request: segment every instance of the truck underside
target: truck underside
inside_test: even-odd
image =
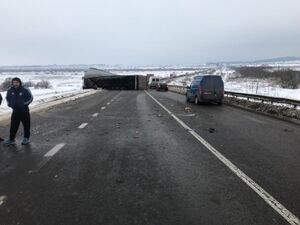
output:
[[[142,76],[137,76],[133,75],[131,76],[105,76],[90,78],[84,78],[84,82],[83,87],[84,89],[95,88],[99,88],[111,90],[141,90],[146,89],[147,85],[147,81],[146,77]]]

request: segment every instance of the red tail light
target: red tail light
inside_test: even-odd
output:
[[[203,91],[201,86],[199,86],[198,89],[198,91],[200,95],[203,94]]]

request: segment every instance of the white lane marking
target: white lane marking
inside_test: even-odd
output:
[[[177,116],[186,117],[193,117],[197,115],[195,114],[191,113],[193,114],[177,114]]]
[[[30,174],[38,172],[41,168],[43,168],[52,157],[53,156],[63,148],[66,144],[67,143],[60,143],[55,146],[49,151],[45,154],[43,159],[42,161],[38,163],[37,168],[36,170],[31,170],[27,172],[30,173]]]
[[[184,128],[201,143],[214,155],[224,164],[237,176],[244,182],[264,200],[268,204],[288,222],[292,225],[300,225],[300,220],[291,212],[284,206],[265,190],[236,166],[232,163],[204,139],[193,130],[163,105],[150,94],[146,91],[144,92],[150,97],[160,106],[171,116]]]
[[[100,113],[95,113],[91,116],[93,117],[97,117],[99,114]]]
[[[112,100],[113,101],[117,101],[121,99],[117,99],[121,96],[122,92],[118,93]]]
[[[108,102],[107,105],[110,105],[112,103]]]
[[[88,124],[89,123],[83,123],[77,128],[81,129],[85,128]]]
[[[51,157],[57,153],[59,151],[67,144],[63,143],[60,143],[62,144],[59,144],[55,146],[49,151],[43,156],[45,157]]]
[[[100,110],[103,110],[107,107],[104,106],[100,108],[102,109]]]
[[[4,203],[7,198],[4,194],[3,196],[0,196],[0,206]]]

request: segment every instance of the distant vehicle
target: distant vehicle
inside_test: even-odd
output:
[[[223,103],[224,95],[224,84],[222,79],[221,76],[211,75],[200,75],[195,77],[190,86],[187,87],[187,89],[186,98],[187,102],[195,102],[195,104],[199,104],[203,102],[214,102],[220,105],[224,104]]]
[[[156,90],[159,91],[168,91],[168,85],[165,83],[159,83],[158,85],[157,83]]]
[[[160,78],[156,77],[151,77],[150,76],[148,85],[150,89],[155,88],[156,88],[160,81]]]

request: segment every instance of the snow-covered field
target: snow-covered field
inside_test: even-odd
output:
[[[71,94],[81,93],[83,92],[82,87],[82,80],[83,72],[56,72],[52,73],[44,72],[2,72],[0,75],[0,85],[7,77],[17,77],[21,78],[23,82],[32,81],[34,84],[42,80],[46,80],[49,81],[52,87],[48,89],[35,89],[34,87],[30,87],[32,93],[34,97],[34,102],[33,100],[32,106],[33,106],[45,101],[50,100],[56,97],[63,96]],[[5,101],[6,92],[1,92],[2,96],[5,99],[0,108],[0,114],[1,114],[9,110]]]
[[[297,89],[291,89],[283,88],[277,84],[275,80],[269,79],[264,79],[242,78],[238,78],[235,73],[232,69],[222,68],[221,70],[217,70],[215,74],[221,75],[223,77],[225,88],[225,90],[238,92],[247,93],[277,97],[300,100],[300,87]],[[293,68],[300,68],[299,64],[293,63],[289,63],[284,64],[284,68],[292,68],[286,65],[293,65]],[[275,64],[277,68],[280,64]],[[281,66],[280,68],[283,68],[282,63]]]
[[[112,69],[114,73],[124,75],[142,75],[153,74],[158,77],[166,78],[169,84],[183,86],[189,85],[195,75],[187,75],[199,71],[202,73],[211,73],[222,76],[225,84],[225,90],[238,92],[249,93],[300,100],[300,87],[297,89],[286,89],[282,88],[272,80],[241,78],[237,77],[234,70],[230,69],[231,65],[205,65],[201,65],[188,67],[182,66],[176,66],[172,68],[147,67],[141,68],[135,67],[122,69],[118,67],[110,67],[105,69]],[[34,83],[44,80],[50,81],[51,88],[47,89],[36,89],[33,87],[30,88],[34,96],[34,101],[31,105],[36,105],[51,99],[72,94],[82,93],[82,78],[84,74],[83,70],[73,70],[78,67],[74,65],[69,69],[74,71],[69,73],[66,67],[62,67],[62,71],[51,71],[51,66],[43,71],[31,72],[0,72],[0,85],[7,77],[20,77],[24,83],[30,81]],[[263,64],[265,66],[271,66],[275,68],[290,68],[296,70],[300,70],[300,61],[290,62]],[[0,108],[0,114],[9,110],[4,99],[4,101]],[[259,64],[250,64],[246,66],[262,66]],[[3,98],[5,98],[6,92],[1,92]],[[171,75],[175,78],[170,79]],[[180,74],[181,76],[176,78]]]
[[[165,78],[170,77],[171,73],[174,77],[175,76],[181,75],[193,72],[193,70],[178,70],[174,71],[164,70],[153,70],[149,71],[145,70],[129,71],[125,71],[119,70],[121,71],[114,71],[114,73],[122,75],[142,75],[153,74],[153,75],[158,77]]]
[[[238,79],[240,78],[233,80],[229,81],[225,81],[225,90],[230,91],[245,93],[255,94],[268,96],[277,97],[300,100],[300,88],[296,89],[289,89],[283,88],[278,85],[274,84],[273,81],[269,80],[247,79]]]
[[[300,100],[300,87],[297,89],[289,89],[280,87],[274,80],[268,79],[260,79],[242,78],[236,77],[235,71],[226,67],[216,68],[214,75],[221,75],[223,79],[226,92],[227,91],[232,91],[237,92],[254,94],[270,96],[275,97],[280,97],[284,98]],[[176,78],[173,79],[168,83],[172,85],[185,86],[190,85],[195,75],[191,76],[188,76]],[[300,61],[299,64],[293,64],[294,67],[300,69]],[[278,63],[276,66],[278,67]]]
[[[57,97],[66,96],[72,94],[78,94],[83,92],[82,87],[82,78],[85,72],[70,72],[62,71],[48,72],[47,70],[42,72],[0,72],[0,85],[7,78],[19,77],[24,83],[30,81],[36,83],[40,81],[45,80],[49,81],[51,85],[51,88],[45,89],[36,89],[33,87],[29,87],[34,97],[34,100],[31,106],[37,105],[43,102],[51,100]],[[127,69],[124,71],[113,71],[113,73],[124,75],[130,74],[131,75],[135,74],[142,75],[153,74],[160,77],[169,77],[171,73],[176,75],[183,74],[189,72],[184,70],[169,71],[159,70],[152,71],[142,70],[141,71],[137,70],[131,71]],[[4,99],[0,108],[0,115],[10,110],[7,105],[5,100],[6,92],[2,91],[1,93],[3,98]]]

